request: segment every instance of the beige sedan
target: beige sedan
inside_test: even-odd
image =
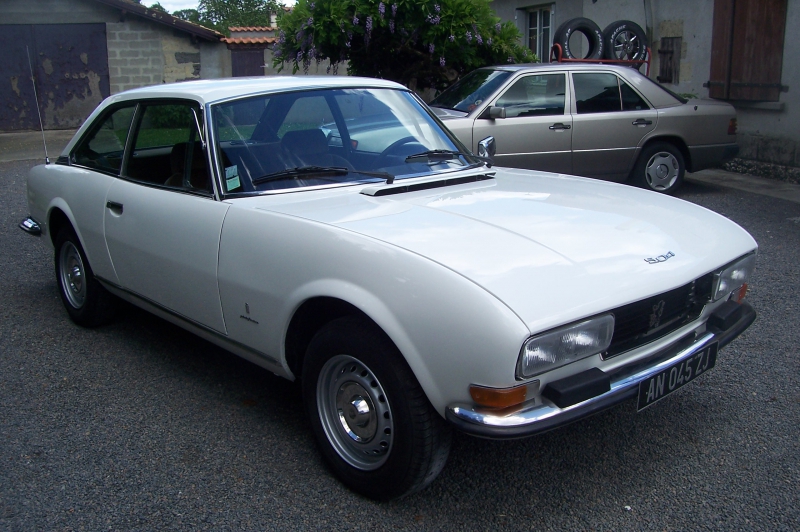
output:
[[[719,165],[736,155],[736,112],[730,104],[713,100],[686,100],[666,89],[632,68],[597,64],[530,64],[489,67],[473,71],[433,100],[430,105],[451,131],[475,153],[481,153],[480,142],[488,137],[495,138],[496,152],[493,159],[497,165],[572,174],[628,183],[671,194],[680,186],[686,171],[692,172]]]

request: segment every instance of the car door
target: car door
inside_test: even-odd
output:
[[[551,73],[545,74],[530,74],[519,77],[506,88],[492,104],[505,109],[506,117],[491,119],[486,112],[475,120],[473,128],[473,151],[477,150],[477,142],[491,135],[496,139],[497,151],[495,161],[496,165],[564,173],[572,173],[571,151],[572,147],[572,120],[568,104],[567,78],[565,72]]]
[[[573,172],[577,175],[596,177],[619,181],[625,180],[633,164],[633,159],[643,138],[656,127],[657,113],[636,91],[612,72],[572,72],[572,78],[574,94],[572,114],[572,150]]]
[[[104,223],[106,244],[121,287],[130,292],[180,317],[220,332],[225,332],[217,282],[217,265],[220,235],[223,221],[229,205],[215,200],[207,156],[198,137],[190,103],[155,102],[142,104],[136,118],[138,124],[121,177],[113,183],[107,194]]]

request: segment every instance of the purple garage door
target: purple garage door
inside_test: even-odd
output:
[[[79,127],[96,105],[109,95],[108,61],[105,24],[5,25],[0,33],[0,71],[4,79],[0,83],[0,131],[40,129],[30,72],[28,55],[32,64],[42,118],[45,129],[63,129]]]

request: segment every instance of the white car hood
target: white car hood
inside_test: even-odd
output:
[[[309,201],[297,194],[288,202],[261,204],[259,208],[318,221],[374,238],[425,257],[473,281],[500,299],[522,319],[533,333],[653,295],[687,283],[756,248],[756,243],[746,231],[722,216],[688,202],[631,187],[578,177],[498,168],[495,180],[378,197],[352,193],[322,194]],[[645,260],[670,253],[675,255],[664,262],[649,263]]]

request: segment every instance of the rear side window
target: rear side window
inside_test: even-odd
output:
[[[79,165],[119,175],[121,167],[124,149],[134,112],[135,105],[115,109],[99,119],[99,125],[95,127],[88,136],[84,138],[73,153],[72,162]]]
[[[624,82],[620,82],[623,110],[628,111],[644,110],[649,109],[649,107],[642,97],[637,94],[629,85]]]
[[[576,97],[576,106],[578,114],[611,112],[622,111],[622,106],[617,75],[602,73],[574,73],[573,78]]]

